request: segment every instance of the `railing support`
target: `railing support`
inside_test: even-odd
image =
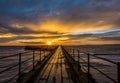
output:
[[[35,51],[33,49],[33,72],[35,69]]]
[[[21,53],[19,53],[19,73],[18,71],[19,76],[18,83],[21,83]]]
[[[87,56],[88,54],[88,83],[90,83],[90,54],[88,52]]]
[[[74,48],[73,50],[73,59],[74,57]]]
[[[56,83],[56,77],[54,75],[53,79],[53,83]]]
[[[41,63],[41,48],[40,51],[40,55],[39,60]]]
[[[44,51],[44,59],[45,57],[45,49]]]
[[[118,62],[117,65],[117,69],[118,79],[118,83],[120,83],[120,62]]]
[[[79,50],[78,51],[78,71],[80,69],[79,66],[79,61],[80,63],[79,58],[80,60]]]

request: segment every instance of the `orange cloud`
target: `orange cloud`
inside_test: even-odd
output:
[[[2,44],[7,45],[15,45],[13,44],[20,45],[26,45],[27,43],[32,44],[39,44],[39,42],[45,42],[41,44],[43,44],[48,41],[54,42],[53,43],[53,45],[64,44],[64,45],[69,44],[74,44],[72,45],[77,44],[102,44],[101,40],[100,40],[96,43],[95,41],[91,41],[92,37],[86,37],[88,38],[81,37],[83,38],[76,37],[75,39],[71,39],[74,38],[69,36],[69,35],[73,35],[84,34],[96,31],[108,30],[112,28],[114,26],[112,25],[106,25],[98,26],[98,25],[97,21],[96,23],[92,23],[91,25],[86,23],[87,22],[71,22],[65,23],[67,22],[62,22],[62,20],[56,19],[51,19],[53,18],[49,19],[49,18],[41,22],[35,24],[31,23],[25,24],[24,27],[27,28],[28,28],[32,31],[30,32],[34,31],[34,33],[24,34],[20,34],[20,35],[15,34],[15,35],[11,33],[4,35],[6,34],[0,35],[0,38],[11,38],[15,37],[16,39],[17,40],[13,39],[10,39],[12,40],[8,42],[4,44],[5,43],[0,43],[2,46]],[[11,24],[12,27],[20,29],[21,28],[23,27],[17,23],[13,24],[15,23]],[[43,33],[46,32],[56,32],[55,34],[47,33]],[[20,39],[15,36],[22,36],[23,38],[23,40],[21,37]],[[29,38],[30,39],[25,38],[25,40],[24,37],[29,37],[27,36],[31,37],[31,39]],[[61,33],[63,34],[58,34]],[[112,43],[111,41],[110,43]],[[36,32],[38,33],[35,33]]]

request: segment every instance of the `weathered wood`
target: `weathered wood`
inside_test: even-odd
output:
[[[67,60],[68,65],[70,66],[71,72],[73,75],[72,74],[73,80],[74,82],[77,83],[88,83],[88,77],[86,73],[84,73],[80,68],[78,72],[78,62],[76,62],[72,56],[62,47],[63,52]],[[90,78],[90,83],[97,83],[92,77],[91,75]],[[80,67],[80,66],[79,65],[79,67]]]
[[[23,75],[22,78],[21,83],[88,83],[87,76],[87,74],[82,71],[80,66],[78,62],[79,60],[76,62],[72,56],[68,54],[64,48],[59,47],[59,48],[55,50],[57,51],[52,52],[49,56],[46,56],[41,63],[39,61],[38,63],[35,67],[35,71],[33,73],[32,69],[30,72],[22,74]],[[93,78],[91,77],[90,77],[90,83],[97,83],[91,79]],[[34,75],[36,77],[35,80],[33,79]],[[78,69],[79,67],[79,71]],[[79,58],[79,55],[78,56]]]
[[[44,67],[47,62],[54,53],[55,53],[56,49],[52,51],[47,57],[43,59],[41,63],[38,62],[35,66],[35,71],[32,70],[27,73],[23,74],[22,73],[21,79],[21,83],[33,83],[34,81],[33,77],[34,78],[35,75],[37,77],[39,73]],[[19,83],[18,81],[17,83]],[[18,77],[18,79],[19,79],[19,78]]]

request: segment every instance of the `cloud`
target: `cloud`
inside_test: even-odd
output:
[[[26,0],[18,1],[12,0],[14,1],[9,1],[1,0],[0,2],[1,8],[0,12],[0,16],[2,19],[0,21],[10,21],[11,23],[11,19],[13,21],[20,20],[18,21],[23,21],[23,23],[29,22],[33,22],[34,23],[43,19],[47,17],[62,17],[64,21],[65,20],[69,19],[67,20],[71,21],[88,20],[90,19],[91,21],[94,20],[94,17],[98,17],[99,18],[100,16],[105,14],[108,13],[118,12],[120,10],[119,7],[120,7],[119,5],[120,1],[118,0],[74,0],[76,1],[70,0],[59,0],[61,1],[56,0],[52,0],[50,4],[49,0],[31,0]],[[97,14],[98,13],[100,14]],[[64,18],[65,17],[67,18]]]
[[[112,40],[116,41],[120,41],[120,37],[102,37],[99,39],[104,40],[111,41]]]
[[[47,42],[44,40],[53,39],[61,38],[63,36],[28,36],[30,35],[26,36],[22,36],[16,35],[18,36],[5,37],[0,37],[0,43],[7,43],[15,41],[18,41],[16,42],[27,44],[27,43],[30,44],[30,42],[39,42],[39,41],[42,42]],[[40,41],[40,40],[41,40],[42,41]],[[28,43],[28,41],[29,41],[29,42]],[[31,44],[32,44],[33,43],[31,43]]]
[[[0,24],[0,33],[3,34],[11,33],[14,34],[20,34],[18,35],[23,34],[41,34],[45,33],[50,34],[63,34],[63,33],[55,31],[54,32],[52,31],[35,31],[29,28],[30,27],[25,27],[23,26],[22,28],[12,27],[8,25],[4,24]]]
[[[86,40],[91,41],[99,38],[104,41],[104,40],[113,41],[111,40],[119,41],[120,33],[119,35],[120,23],[120,0],[71,0],[50,0],[52,1],[46,0],[10,0],[8,1],[4,0],[0,0],[0,34],[4,35],[7,34],[14,34],[15,36],[4,38],[5,37],[0,38],[0,43],[7,42],[15,41],[18,42],[17,40],[21,40],[42,39],[54,39],[65,37],[69,38],[63,41],[73,40],[75,41]],[[36,42],[20,42],[22,43],[29,43],[29,44],[40,42],[38,41]],[[20,27],[14,26],[11,25],[13,24],[18,24],[22,25]],[[74,32],[79,31],[81,33],[74,35],[76,34],[69,34]],[[48,34],[45,36],[40,36],[38,35],[43,35],[41,34]],[[58,23],[54,22],[54,20],[58,20]],[[34,34],[39,36],[30,36]],[[82,31],[86,31],[83,34]],[[49,21],[48,25],[47,21]]]
[[[34,42],[36,41],[31,42],[23,41],[25,42],[21,42],[19,43],[29,44],[33,45],[34,44],[45,44],[45,42],[39,42],[41,41],[37,42]]]
[[[95,33],[97,32],[86,33],[80,34],[71,34],[56,36],[16,36],[10,37],[6,38],[8,37],[4,38],[0,38],[0,43],[10,42],[15,41],[19,41],[19,43],[26,44],[43,44],[44,42],[44,45],[46,41],[44,41],[48,39],[53,40],[57,40],[58,42],[60,41],[67,42],[71,41],[72,43],[72,41],[76,42],[74,41],[78,42],[79,41],[80,43],[80,40],[82,44],[82,42],[86,43],[84,42],[100,41],[119,41],[120,37],[119,39],[120,34],[120,30],[116,30],[116,31],[114,30],[112,31],[108,31],[102,32],[104,31],[99,32],[98,31],[96,35]]]

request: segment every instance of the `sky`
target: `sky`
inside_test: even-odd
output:
[[[53,45],[78,45],[109,44],[120,44],[120,0],[0,0],[0,45],[44,45],[48,42],[52,42]]]

